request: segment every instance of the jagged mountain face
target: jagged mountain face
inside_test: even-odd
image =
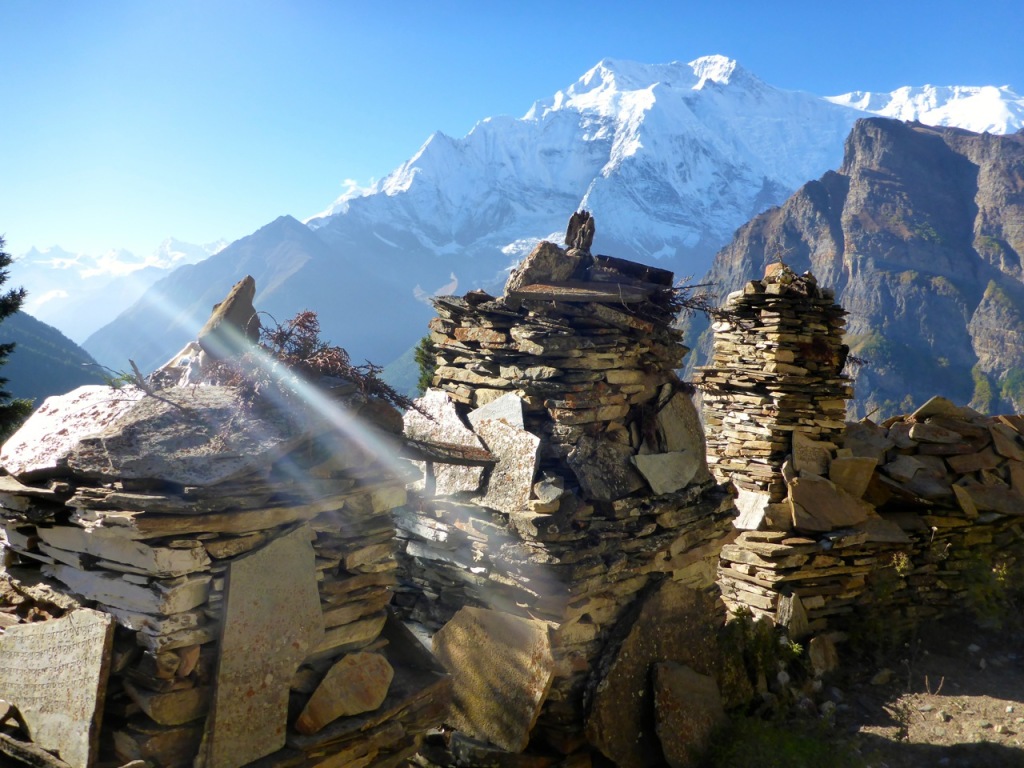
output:
[[[847,337],[853,354],[868,361],[856,371],[856,396],[851,415],[892,415],[937,394],[987,410],[1022,411],[1024,402],[1024,134],[996,136],[875,118],[859,120],[848,138],[841,168],[805,185],[780,207],[764,213],[740,229],[732,242],[717,255],[708,279],[724,294],[763,274],[767,264],[780,259],[799,272],[811,270],[822,284],[835,287],[838,301],[849,311]],[[711,339],[705,330],[694,363],[705,354]]]

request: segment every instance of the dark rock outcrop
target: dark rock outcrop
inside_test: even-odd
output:
[[[853,354],[868,361],[856,373],[857,398],[851,405],[851,416],[890,415],[937,393],[984,410],[1021,410],[1024,406],[1024,267],[1024,135],[996,136],[875,118],[859,120],[848,138],[842,168],[804,186],[781,206],[762,214],[737,231],[734,241],[719,253],[707,278],[723,297],[764,273],[766,266],[781,259],[797,273],[810,269],[823,285],[835,288],[836,300],[849,311],[847,340]],[[700,365],[710,348],[710,334],[704,333],[693,361]],[[705,329],[693,322],[688,332],[692,339]]]

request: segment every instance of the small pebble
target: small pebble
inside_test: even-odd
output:
[[[948,722],[952,720],[952,715],[944,710],[940,710],[936,715],[936,719],[942,722]]]
[[[890,682],[894,673],[891,669],[885,668],[876,673],[870,681],[872,685],[884,685]]]
[[[1005,734],[1009,732],[1008,728],[1004,724],[999,724],[994,727],[994,732],[998,734]]]
[[[977,723],[978,727],[985,729],[988,729],[993,727],[991,722],[983,720]]]
[[[1006,713],[1013,713],[1014,709],[1013,705],[1009,705],[1005,708]]]
[[[966,648],[969,653],[976,653],[980,651],[981,647],[973,643]]]
[[[918,712],[932,712],[935,708],[931,703],[927,703],[918,707]]]

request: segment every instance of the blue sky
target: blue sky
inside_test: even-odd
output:
[[[1024,92],[1024,2],[904,1],[729,2],[505,2],[437,0],[424,2],[150,0],[75,2],[0,0],[0,229],[12,254],[50,245],[94,253],[117,246],[149,254],[166,235],[197,243],[242,237],[283,213],[302,218],[320,211],[344,191],[346,178],[365,184],[407,160],[434,130],[461,137],[482,117],[500,114],[523,115],[533,102],[568,86],[604,56],[655,63],[723,53],[775,86],[830,96],[856,89],[890,91],[902,85],[1007,85]]]

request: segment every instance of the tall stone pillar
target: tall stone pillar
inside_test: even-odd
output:
[[[819,474],[827,453],[835,448],[844,426],[846,400],[852,397],[852,381],[842,373],[848,351],[843,342],[846,312],[834,302],[833,291],[819,287],[812,274],[797,275],[782,263],[771,266],[762,280],[749,282],[744,288],[729,295],[726,305],[728,318],[714,323],[714,355],[709,365],[700,369],[696,381],[703,391],[709,467],[718,480],[732,482],[738,490],[739,528],[759,528],[765,516],[785,515],[787,458],[792,455],[796,471],[803,465]]]

